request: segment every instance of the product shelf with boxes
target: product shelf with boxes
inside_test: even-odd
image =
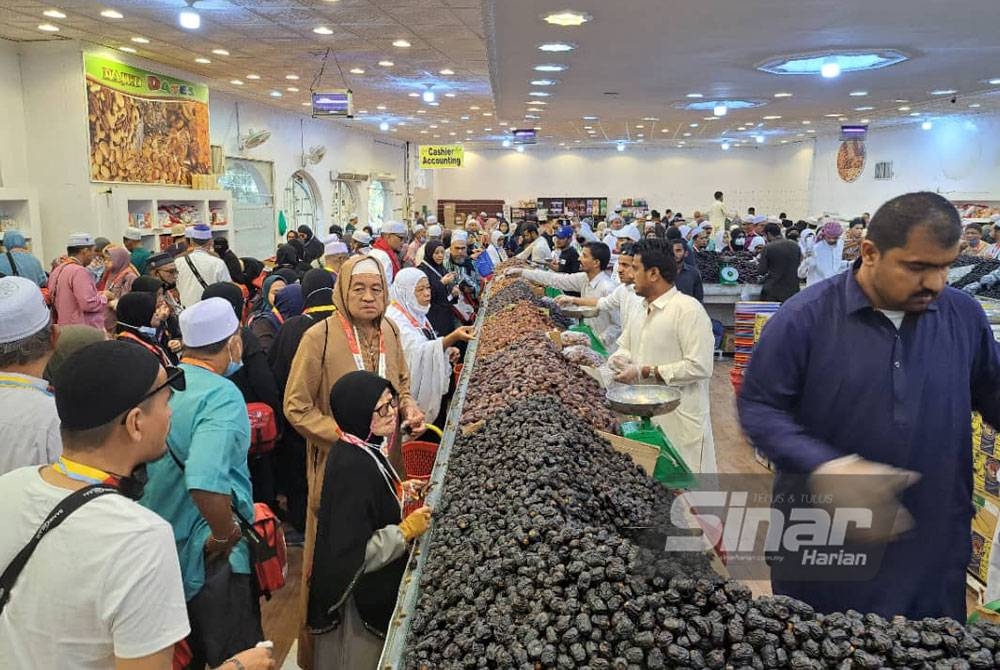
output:
[[[604,219],[607,215],[607,197],[593,196],[565,196],[563,197],[546,197],[537,199],[537,216],[539,220],[550,218],[567,217],[590,217],[596,221]]]
[[[112,224],[115,229],[105,233],[113,240],[118,239],[128,226],[141,229],[143,246],[155,252],[170,246],[173,242],[170,236],[172,226],[177,225],[191,226],[201,224],[210,225],[215,236],[227,235],[232,242],[233,225],[232,218],[233,210],[231,193],[226,190],[202,190],[161,187],[119,189],[114,198]]]
[[[965,198],[953,198],[950,199],[961,215],[963,224],[973,223],[977,223],[985,225],[994,223],[996,220],[994,217],[1000,216],[1000,199],[991,198],[987,199]]]
[[[0,235],[9,230],[15,230],[23,234],[27,241],[29,247],[39,258],[43,258],[42,234],[37,194],[33,189],[25,188],[0,188]]]
[[[643,198],[625,198],[620,201],[618,212],[622,217],[640,218],[644,218],[650,213],[647,200]]]
[[[509,206],[509,221],[513,222],[522,221],[537,221],[538,217],[538,209],[539,205],[537,201],[531,200],[518,201],[516,204]]]

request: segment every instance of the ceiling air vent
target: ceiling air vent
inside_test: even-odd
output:
[[[875,180],[892,180],[894,176],[893,165],[893,161],[884,161],[875,163],[875,169],[874,176]]]

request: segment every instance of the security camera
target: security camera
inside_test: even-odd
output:
[[[957,96],[953,96],[950,100],[950,101],[952,104],[956,104],[957,102]]]

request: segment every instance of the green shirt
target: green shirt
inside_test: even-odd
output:
[[[135,267],[138,274],[141,275],[145,274],[148,261],[152,254],[149,250],[141,246],[139,246],[132,250],[130,256],[131,264]]]

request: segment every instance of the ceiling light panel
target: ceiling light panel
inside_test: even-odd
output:
[[[552,13],[544,16],[543,20],[551,25],[563,27],[574,27],[582,25],[592,20],[592,16],[586,13],[570,10],[563,10],[563,11]]]

